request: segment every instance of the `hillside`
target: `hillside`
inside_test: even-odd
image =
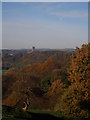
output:
[[[26,91],[27,87],[28,88],[30,89],[31,105],[30,107],[33,108],[48,109],[52,107],[51,103],[47,104],[50,100],[50,97],[47,97],[45,93],[45,89],[47,91],[51,85],[53,81],[57,80],[55,79],[61,79],[64,83],[66,75],[65,77],[66,72],[65,71],[65,67],[68,66],[70,60],[71,52],[65,51],[37,51],[33,53],[29,54],[21,51],[14,52],[12,51],[10,52],[6,51],[4,52],[3,53],[3,69],[7,68],[6,69],[6,72],[3,72],[3,104],[5,105],[14,106],[18,106],[18,105],[22,106],[25,98],[22,93],[22,91]],[[49,79],[45,81],[47,82],[45,83],[44,83],[44,79]],[[48,85],[48,81],[51,83]],[[11,53],[14,55],[10,56]],[[22,96],[23,96],[23,100],[22,101]],[[34,102],[37,101],[37,103]],[[14,100],[12,99],[15,98]]]
[[[22,51],[15,53],[11,53],[14,55],[10,55],[7,51],[7,53],[3,53],[3,71],[2,78],[3,96],[3,105],[5,106],[22,109],[25,111],[32,110],[30,111],[35,111],[40,110],[40,112],[45,111],[45,116],[48,110],[50,113],[55,112],[53,113],[58,112],[56,113],[61,114],[67,119],[74,119],[78,118],[78,120],[85,119],[89,119],[89,115],[90,111],[88,107],[90,104],[90,95],[89,97],[90,92],[89,69],[90,65],[89,60],[88,51],[90,47],[90,44],[86,45],[82,45],[82,48],[76,48],[74,52],[68,51],[36,51],[32,53],[27,54],[27,53],[28,52],[24,53]],[[35,114],[37,117],[39,113]],[[39,116],[40,118],[42,115]]]

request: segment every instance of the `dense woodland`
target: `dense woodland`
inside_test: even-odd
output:
[[[2,65],[3,71],[3,84],[3,105],[18,108],[18,107],[22,109],[26,107],[26,111],[34,109],[34,111],[38,109],[42,111],[43,110],[56,112],[61,113],[64,118],[67,119],[73,119],[77,120],[82,119],[90,119],[90,67],[90,44],[86,45],[82,45],[82,48],[80,48],[76,47],[75,51],[67,51],[69,50],[63,51],[59,50],[45,51],[35,51],[31,53],[29,53],[26,51],[11,51],[11,53],[7,51],[3,51],[2,57],[3,63],[3,67]]]

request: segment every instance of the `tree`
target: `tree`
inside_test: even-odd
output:
[[[21,108],[25,111],[27,111],[30,105],[30,91],[27,87],[27,90],[23,92],[26,96],[26,100],[24,102],[25,105],[24,108]]]
[[[90,118],[89,114],[90,110],[88,106],[90,106],[90,74],[89,76],[90,70],[90,56],[89,52],[90,48],[90,44],[86,45],[82,45],[82,47],[80,50],[77,46],[75,50],[75,54],[72,55],[72,59],[71,64],[67,71],[69,75],[68,80],[70,81],[71,85],[68,87],[60,100],[59,104],[59,108],[58,108],[66,117],[78,119],[85,119]]]
[[[68,79],[71,83],[72,84],[76,84],[76,88],[78,92],[79,91],[81,87],[82,96],[84,100],[90,99],[89,92],[90,94],[90,88],[89,90],[90,84],[90,74],[89,76],[90,70],[90,56],[89,54],[90,44],[86,45],[82,45],[82,47],[80,50],[77,46],[75,51],[76,53],[76,54],[75,58],[73,54],[72,56],[72,60],[70,68],[68,70],[69,77]]]
[[[49,100],[50,98],[50,102],[52,106],[51,108],[55,110],[56,112],[57,108],[56,106],[55,108],[53,107],[57,104],[55,103],[58,103],[58,100],[60,96],[63,94],[64,90],[64,86],[63,82],[59,79],[58,79],[54,81],[48,91],[45,95],[48,96]],[[59,96],[59,97],[58,97],[58,96]]]
[[[47,76],[41,80],[40,85],[43,92],[48,92],[49,87],[50,89],[51,83],[51,76]]]

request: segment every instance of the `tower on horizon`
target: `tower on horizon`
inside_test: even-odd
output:
[[[35,47],[33,45],[32,50],[33,53],[35,51]]]

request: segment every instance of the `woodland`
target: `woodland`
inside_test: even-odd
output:
[[[70,120],[89,120],[90,118],[90,64],[90,43],[86,44],[83,44],[81,48],[76,47],[74,51],[64,50],[51,50],[39,51],[35,50],[34,52],[30,53],[24,50],[11,51],[7,50],[3,50],[2,53],[2,94],[3,112],[3,116],[2,120],[23,120],[32,119],[30,120],[37,119],[49,119]]]

